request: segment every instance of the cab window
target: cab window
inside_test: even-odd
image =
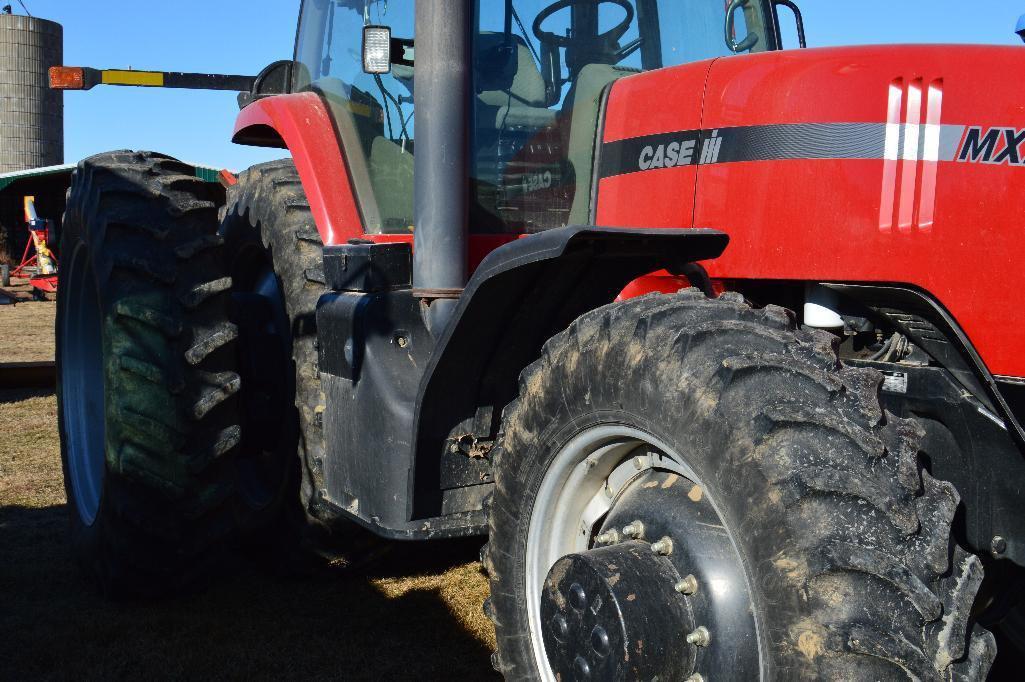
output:
[[[415,19],[413,0],[304,0],[296,49],[293,92],[312,90],[321,93],[328,104],[342,143],[367,233],[411,233],[413,228],[413,159],[414,137],[413,97],[413,68],[395,64],[390,73],[381,75],[366,74],[362,67],[362,38],[364,25],[388,25],[395,37],[413,39]]]
[[[471,229],[486,232],[534,232],[588,220],[595,141],[602,95],[607,86],[619,78],[644,71],[734,54],[725,37],[727,3],[722,0],[600,0],[591,3],[543,0],[480,0],[474,48],[475,99],[474,104]],[[751,34],[746,52],[768,49],[766,23],[761,1],[749,0],[736,6],[735,33],[742,38]]]
[[[726,0],[554,0],[475,0],[471,145],[471,230],[478,232],[533,232],[585,221],[589,218],[592,166],[601,99],[606,88],[617,79],[641,72],[734,53],[725,37]],[[415,23],[414,0],[303,0],[292,91],[314,90],[327,101],[342,144],[367,233],[409,234],[414,228],[414,154],[413,66],[394,64],[388,75],[364,74],[361,57],[363,28],[368,25],[387,25],[395,38],[412,42]],[[768,49],[768,25],[759,0],[734,0],[737,38],[747,37],[745,51]]]

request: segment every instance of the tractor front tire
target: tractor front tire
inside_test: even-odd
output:
[[[230,279],[221,276],[217,214],[224,190],[197,178],[193,167],[156,153],[123,151],[98,155],[82,161],[73,175],[64,222],[57,319],[58,414],[62,459],[74,552],[85,570],[108,596],[152,595],[182,589],[206,574],[241,512],[234,495],[234,460],[240,436],[235,395],[239,388],[233,349],[237,329],[227,319]]]
[[[983,572],[979,559],[959,547],[950,532],[959,497],[952,484],[933,479],[918,460],[921,427],[880,409],[878,372],[842,366],[831,334],[796,329],[792,315],[781,308],[753,309],[734,293],[713,301],[694,290],[615,303],[584,315],[545,345],[541,358],[522,373],[519,398],[507,408],[495,461],[496,488],[489,514],[490,538],[484,561],[493,593],[484,609],[496,624],[498,650],[493,663],[509,679],[703,679],[984,680],[995,653],[993,635],[972,623],[971,612]]]

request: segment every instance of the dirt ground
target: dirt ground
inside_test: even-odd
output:
[[[370,562],[355,560],[356,569],[337,562],[310,576],[286,578],[257,563],[233,555],[219,577],[197,594],[147,603],[111,603],[99,597],[76,568],[66,539],[67,516],[56,429],[56,400],[52,392],[0,391],[0,679],[221,678],[292,678],[370,680],[492,679],[490,656],[494,643],[494,631],[480,609],[489,587],[476,562],[481,539],[439,544],[389,544],[379,548]],[[0,306],[0,362],[52,359],[52,302]]]

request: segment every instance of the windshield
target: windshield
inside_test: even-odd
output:
[[[478,232],[531,232],[588,220],[590,201],[590,180],[602,93],[615,79],[640,72],[734,54],[725,36],[728,5],[736,6],[733,43],[744,42],[746,52],[770,48],[768,22],[760,0],[729,3],[725,0],[472,0],[476,9],[473,48],[474,99],[471,138],[471,229]],[[410,233],[413,228],[413,161],[415,134],[413,67],[394,64],[388,75],[367,75],[362,70],[362,32],[365,25],[387,25],[395,38],[412,41],[415,23],[414,0],[304,0],[297,46],[293,91],[314,90],[322,93],[332,112],[368,232]]]

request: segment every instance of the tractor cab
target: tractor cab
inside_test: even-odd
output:
[[[470,231],[481,233],[527,233],[587,222],[590,206],[593,157],[603,92],[615,80],[636,73],[739,53],[769,50],[779,44],[771,5],[753,0],[679,2],[675,0],[557,0],[479,0],[471,11],[470,128]],[[345,153],[368,233],[410,233],[414,224],[414,168],[416,113],[414,105],[415,13],[413,0],[307,0],[303,6],[297,43],[292,92],[317,91],[327,100]],[[380,73],[369,73],[362,58],[366,31],[385,27],[390,35],[390,61]],[[453,52],[451,61],[465,58]]]

